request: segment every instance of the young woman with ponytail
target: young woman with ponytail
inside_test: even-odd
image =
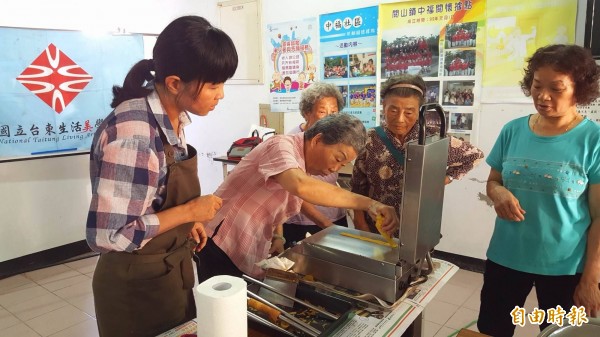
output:
[[[195,317],[196,312],[192,292],[194,281],[192,262],[193,250],[202,248],[206,242],[206,235],[202,224],[212,219],[221,205],[221,199],[212,195],[201,196],[197,172],[196,150],[186,143],[183,128],[190,123],[189,113],[199,116],[206,116],[223,97],[224,82],[234,75],[238,62],[238,57],[233,43],[229,36],[201,17],[187,16],[174,20],[158,36],[153,52],[153,59],[140,61],[131,68],[122,85],[113,87],[112,111],[96,131],[91,150],[90,174],[92,186],[92,196],[87,223],[87,241],[92,249],[101,253],[92,282],[98,327],[100,336],[155,336]]]

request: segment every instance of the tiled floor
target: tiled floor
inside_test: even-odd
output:
[[[84,259],[14,276],[0,281],[0,337],[20,337],[41,336],[64,337],[91,337],[98,336],[95,319],[91,281],[97,257]],[[475,320],[477,319],[479,306],[479,294],[482,284],[482,274],[460,270],[442,289],[432,302],[427,307],[424,313],[424,337],[442,337],[455,336],[456,331],[464,327],[476,330]],[[536,326],[526,325],[522,328],[518,327],[514,337],[534,337],[540,332]],[[525,307],[530,311],[536,304],[534,293],[530,294]]]
[[[84,259],[26,273],[0,280],[0,337],[18,337],[41,336],[64,337],[87,337],[98,336],[95,318],[91,282],[96,263],[97,257]]]
[[[424,324],[424,330],[423,337],[454,337],[457,331],[464,327],[470,330],[478,331],[476,325],[480,302],[480,293],[483,283],[483,279],[482,274],[463,270],[459,270],[440,291],[432,301],[427,306],[423,314]],[[538,326],[527,324],[523,327],[518,327],[515,331],[514,337],[536,337],[540,332]],[[527,298],[525,306],[528,313],[537,305],[537,300],[533,289]]]

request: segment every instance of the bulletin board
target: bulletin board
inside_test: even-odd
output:
[[[123,35],[91,35],[78,31],[72,31],[14,28],[0,28],[0,45],[13,47],[0,50],[0,57],[3,61],[3,70],[0,76],[0,161],[12,161],[62,155],[69,155],[89,152],[95,130],[111,110],[112,86],[120,84],[131,67],[144,56],[144,42],[141,34]]]
[[[230,36],[234,43],[238,54],[238,67],[235,74],[227,83],[230,84],[263,84],[263,77],[262,52],[260,41],[262,41],[261,34],[261,5],[260,0],[235,0],[218,3],[219,17],[219,27]]]

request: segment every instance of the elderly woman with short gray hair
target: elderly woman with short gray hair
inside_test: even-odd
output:
[[[335,85],[321,82],[314,82],[307,88],[302,91],[299,106],[301,116],[306,120],[297,127],[292,129],[288,134],[293,134],[306,131],[309,128],[317,121],[326,116],[342,111],[344,104],[343,96]]]
[[[305,238],[307,233],[314,234],[325,228],[333,225],[348,226],[346,218],[346,210],[342,208],[317,206],[311,204],[307,202],[303,202],[301,208],[301,212],[293,216],[286,221],[283,226],[276,229],[276,234],[272,242],[271,252],[281,252],[285,248],[289,248]],[[287,133],[290,134],[295,134],[306,131],[319,120],[329,115],[338,113],[344,108],[344,101],[342,95],[336,86],[332,84],[321,82],[315,82],[302,92],[301,98],[299,104],[300,112],[305,121]],[[335,185],[338,178],[338,173],[334,172],[330,174],[322,176],[313,176],[317,179]]]
[[[364,148],[367,133],[359,119],[346,114],[335,114],[317,121],[307,132],[290,135],[277,135],[260,144],[240,161],[214,194],[223,199],[223,205],[212,220],[206,224],[206,232],[209,238],[205,247],[199,254],[199,283],[215,275],[224,274],[238,276],[245,274],[261,278],[265,273],[255,264],[267,257],[273,235],[273,229],[292,215],[299,212],[303,201],[325,206],[358,209],[369,212],[370,216],[382,215],[384,219],[384,229],[390,233],[398,228],[398,219],[394,208],[311,177],[311,175],[327,175],[337,171],[344,165],[353,160]]]

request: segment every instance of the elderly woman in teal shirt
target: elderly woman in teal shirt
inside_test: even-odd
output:
[[[535,284],[540,309],[546,311],[560,307],[568,314],[574,305],[584,307],[588,316],[596,316],[600,307],[600,291],[598,285],[600,278],[600,126],[578,114],[577,105],[587,105],[599,96],[600,71],[588,50],[574,45],[551,45],[537,50],[529,60],[521,86],[525,94],[532,97],[537,113],[515,119],[504,126],[487,160],[491,167],[486,192],[493,202],[497,217],[494,231],[487,254],[478,327],[481,332],[494,336],[512,336],[515,329],[510,313],[517,307],[523,307],[527,296]],[[549,317],[539,328],[544,329],[553,320]]]

